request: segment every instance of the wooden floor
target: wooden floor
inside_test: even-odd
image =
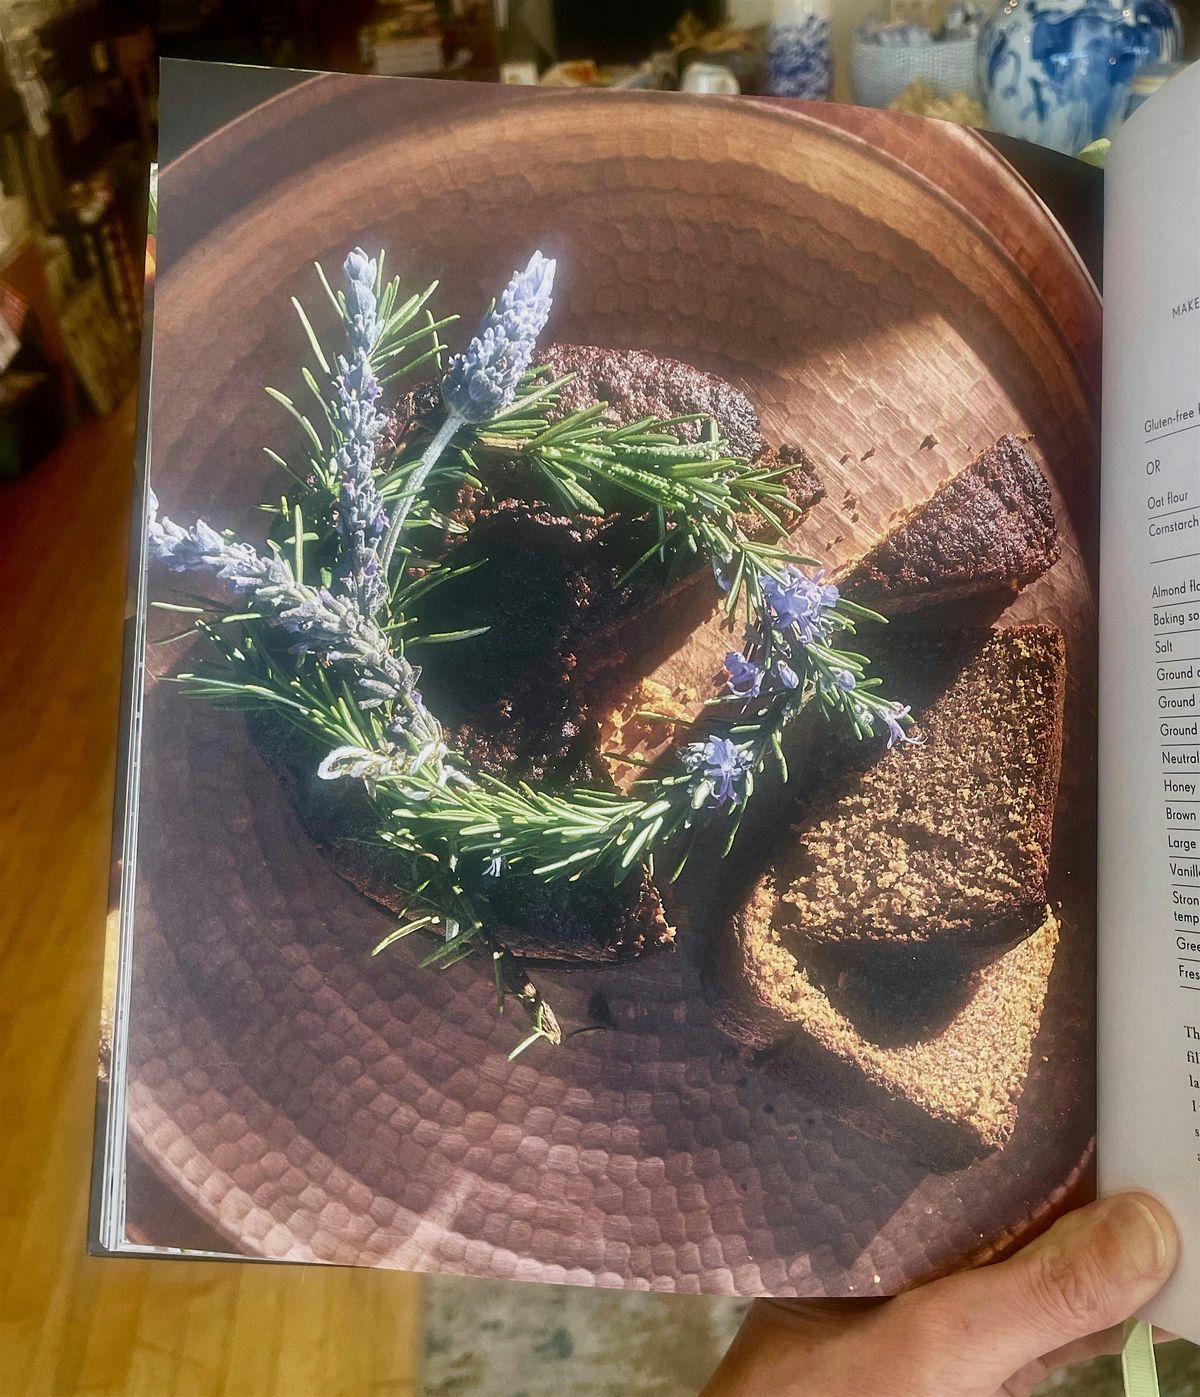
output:
[[[391,1273],[288,1266],[89,1258],[85,1250],[126,564],[126,519],[132,474],[133,408],[131,403],[109,420],[88,422],[56,454],[21,481],[0,484],[0,1168],[0,1393],[3,1397],[120,1394],[124,1397],[360,1397],[361,1393],[408,1397],[416,1391],[419,1292],[417,1278]]]

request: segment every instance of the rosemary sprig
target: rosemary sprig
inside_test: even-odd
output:
[[[272,645],[268,623],[242,614],[239,636],[231,638],[218,623],[232,618],[201,619],[194,624],[215,658],[196,670],[174,676],[187,691],[219,707],[245,711],[271,711],[313,740],[323,750],[383,753],[391,740],[386,724],[375,710],[363,711],[348,684],[334,682],[330,670],[310,656],[300,660]],[[408,919],[372,948],[376,956],[399,940],[418,932],[437,935],[437,944],[419,963],[424,967],[446,968],[480,950],[492,960],[498,1011],[503,1013],[508,999],[514,998],[528,1017],[532,1028],[511,1057],[543,1038],[552,1044],[561,1043],[562,1031],[552,1008],[527,973],[523,959],[502,945],[454,874],[457,861],[444,850],[435,853],[386,825],[386,802],[370,771],[364,770],[365,797],[373,809],[380,841],[409,856],[411,872],[404,891]],[[429,765],[418,768],[432,777]],[[388,768],[378,764],[375,776]]]
[[[481,456],[524,461],[535,469],[568,511],[602,513],[612,508],[645,509],[652,524],[652,541],[621,581],[652,560],[674,557],[676,568],[700,557],[729,582],[725,606],[730,615],[744,600],[749,618],[762,610],[759,576],[778,575],[785,564],[813,562],[778,542],[768,542],[747,533],[742,520],[755,520],[778,540],[787,538],[783,520],[790,501],[785,478],[791,467],[760,467],[730,452],[713,418],[698,414],[666,419],[646,418],[624,426],[606,420],[608,404],[600,402],[555,420],[559,388],[571,379],[569,375],[549,383],[527,378],[527,392],[479,431],[477,439]],[[700,423],[700,441],[683,441],[677,429],[689,423]]]
[[[631,795],[581,788],[561,796],[485,775],[453,785],[436,785],[421,773],[389,775],[388,828],[419,846],[433,838],[447,839],[465,858],[500,860],[547,880],[573,880],[603,871],[619,883],[644,865],[653,873],[664,852],[671,853],[666,876],[675,880],[687,863],[695,832],[704,825],[725,823],[724,855],[731,850],[763,769],[773,760],[787,781],[783,731],[813,702],[826,718],[844,717],[860,739],[886,731],[889,745],[922,740],[909,730],[908,711],[881,695],[879,678],[868,676],[865,657],[830,644],[826,636],[855,631],[856,620],[876,614],[838,598],[836,589],[794,569],[786,582],[794,591],[816,588],[824,593],[806,635],[786,616],[786,588],[776,588],[777,601],[766,610],[766,633],[774,635],[771,668],[743,658],[744,670],[756,672],[753,693],[732,693],[711,701],[715,704],[737,703],[741,711],[732,717],[712,716],[700,722],[698,737],[674,751],[672,764],[635,782]],[[730,673],[745,678],[729,655]]]
[[[538,878],[574,880],[601,869],[616,873],[618,882],[643,861],[649,862],[656,844],[682,828],[691,802],[663,795],[651,800],[577,787],[564,797],[482,775],[476,783],[446,789],[418,778],[398,785],[388,806],[388,828],[418,846],[435,837],[452,841],[464,855],[526,866]],[[680,787],[686,778],[666,778]]]
[[[511,1060],[540,1039],[558,1046],[563,1036],[558,1019],[539,987],[530,978],[523,958],[505,946],[487,920],[477,900],[466,893],[457,874],[458,858],[447,844],[421,844],[411,839],[404,830],[387,825],[385,799],[378,787],[370,793],[379,815],[379,834],[382,841],[412,857],[413,875],[405,894],[409,919],[375,945],[371,955],[378,955],[398,941],[418,932],[437,934],[437,945],[419,961],[422,968],[447,969],[477,952],[486,954],[491,961],[498,1013],[504,1014],[509,998],[515,999],[530,1021],[531,1031],[509,1055]]]

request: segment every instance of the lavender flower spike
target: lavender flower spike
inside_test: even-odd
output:
[[[524,271],[515,272],[494,309],[484,318],[466,351],[452,357],[441,385],[442,399],[448,410],[446,418],[424,452],[395,505],[380,555],[381,570],[386,580],[401,530],[428,476],[457,431],[465,424],[482,422],[513,400],[520,380],[530,363],[536,343],[549,318],[556,263],[535,251]]]
[[[466,350],[451,359],[441,386],[442,398],[448,408],[469,423],[481,422],[512,402],[521,378],[529,366],[538,339],[550,315],[556,262],[536,251],[523,271],[515,271],[495,308],[484,318]]]
[[[379,264],[358,247],[345,258],[347,356],[338,355],[330,415],[340,441],[330,464],[331,474],[338,484],[338,502],[334,518],[340,542],[334,570],[339,589],[353,598],[365,616],[374,616],[386,598],[387,588],[379,567],[378,548],[389,522],[375,479],[376,442],[385,422],[376,405],[382,391],[369,357],[378,337],[376,283]]]
[[[419,755],[421,764],[432,758],[440,767],[444,747],[440,725],[423,703],[415,686],[419,674],[404,657],[393,652],[386,635],[374,621],[362,614],[351,599],[297,581],[286,561],[278,553],[260,554],[248,543],[223,537],[200,519],[189,531],[167,519],[159,520],[154,496],[147,526],[149,556],[174,571],[207,571],[224,580],[243,597],[243,605],[295,638],[291,648],[298,653],[314,653],[330,664],[342,665],[359,686],[361,707],[367,709],[389,704],[389,733]]]
[[[347,282],[347,305],[349,334],[353,348],[369,354],[374,347],[378,334],[376,283],[378,271],[377,259],[369,257],[361,247],[355,247],[345,259],[343,269]]]

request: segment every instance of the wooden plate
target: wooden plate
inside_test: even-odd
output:
[[[163,172],[155,339],[153,481],[167,513],[263,535],[255,504],[285,486],[260,450],[290,438],[260,385],[296,386],[304,345],[287,298],[320,307],[311,261],[335,268],[350,245],[381,246],[413,285],[437,276],[469,321],[534,246],[561,259],[552,336],[666,352],[727,376],[749,392],[772,440],[802,441],[816,452],[830,495],[805,540],[835,562],[1002,431],[1032,431],[1055,486],[1064,558],[1011,609],[1061,623],[1071,647],[1068,752],[1056,839],[1055,884],[1066,932],[1016,1136],[1003,1153],[951,1174],[867,1140],[811,1105],[801,1088],[754,1068],[713,1027],[700,989],[698,945],[630,969],[552,974],[553,1000],[570,1022],[602,991],[619,1027],[506,1061],[521,1026],[495,1018],[486,966],[418,973],[407,951],[371,962],[366,953],[392,920],[346,885],[310,842],[236,720],[152,681],[147,694],[130,1093],[131,1138],[158,1175],[237,1251],[255,1255],[667,1289],[817,1295],[882,1293],[1012,1242],[1067,1202],[1092,1134],[1095,483],[1099,302],[1073,251],[1037,199],[979,137],[958,128],[845,109],[624,94],[535,94],[461,85],[321,78],[290,91],[218,133]],[[157,674],[181,662],[178,645],[151,650]]]

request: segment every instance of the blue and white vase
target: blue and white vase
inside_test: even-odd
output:
[[[832,84],[832,20],[829,0],[777,0],[768,33],[768,90],[772,95],[811,100],[823,100],[829,97]]]
[[[1171,0],[1132,0],[1123,7],[1112,0],[1007,0],[994,10],[980,32],[978,50],[979,79],[991,128],[1073,155],[1095,140],[1111,135],[1125,114],[1134,72],[1143,65],[1178,57],[1182,39],[1181,20]]]

